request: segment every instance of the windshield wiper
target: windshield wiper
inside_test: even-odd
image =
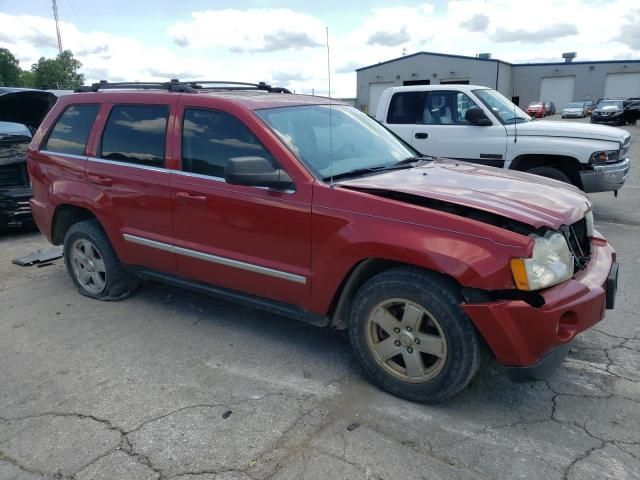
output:
[[[334,180],[336,179],[352,177],[363,175],[369,173],[375,173],[394,170],[398,170],[406,168],[412,168],[426,161],[431,157],[408,157],[390,165],[380,165],[376,166],[359,168],[333,175]],[[332,177],[329,176],[322,179],[326,181],[331,179]]]
[[[422,156],[418,157],[408,157],[395,163],[385,169],[392,169],[399,166],[408,165],[415,163],[423,164],[423,162],[435,159],[434,157],[426,156]]]

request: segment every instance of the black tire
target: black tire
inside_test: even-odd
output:
[[[569,176],[559,169],[554,167],[546,166],[539,167],[535,167],[526,171],[529,173],[534,174],[566,183],[573,184]]]
[[[105,232],[97,220],[86,220],[72,225],[66,233],[64,241],[64,257],[67,270],[78,290],[82,295],[99,300],[112,301],[124,299],[134,292],[138,285],[138,279],[127,272],[117,256]],[[103,290],[96,293],[88,290],[82,285],[73,268],[71,250],[73,243],[79,240],[88,240],[96,250],[104,263],[105,271],[105,282]]]
[[[410,267],[401,267],[385,271],[369,279],[360,289],[354,298],[350,313],[349,334],[354,352],[367,376],[379,387],[396,396],[413,401],[427,403],[439,403],[449,399],[461,391],[471,380],[479,368],[480,342],[474,326],[468,316],[462,311],[455,283],[441,275]],[[404,381],[388,371],[374,356],[369,346],[367,332],[375,309],[383,302],[398,298],[405,299],[428,310],[432,318],[436,319],[446,342],[446,352],[439,371],[430,379],[421,383]],[[404,346],[403,353],[397,354],[404,358]]]

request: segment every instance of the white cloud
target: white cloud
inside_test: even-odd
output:
[[[606,25],[619,25],[618,30],[594,29],[603,22],[603,6],[591,0],[537,0],[533,2],[506,0],[450,0],[442,12],[427,3],[415,7],[399,6],[369,9],[361,7],[362,14],[343,21],[341,27],[329,24],[331,38],[332,94],[349,98],[356,94],[356,68],[399,57],[404,49],[410,54],[420,50],[473,56],[479,52],[491,52],[493,57],[513,62],[562,60],[560,54],[566,51],[578,51],[578,60],[600,60],[618,58],[640,58],[640,16],[636,0],[608,0],[606,4]],[[113,80],[221,79],[252,82],[265,81],[304,93],[326,94],[328,84],[324,21],[301,11],[262,8],[245,10],[227,9],[194,12],[187,21],[150,25],[165,36],[165,42],[155,40],[146,43],[128,36],[99,31],[89,31],[67,22],[60,22],[64,48],[70,48],[83,64],[82,70],[89,82],[104,79]],[[53,57],[57,52],[54,23],[49,17],[19,16],[0,13],[0,47],[7,47],[20,59],[22,68],[27,68],[41,56]],[[558,36],[571,30],[554,29],[553,24],[565,23],[578,30],[576,34]],[[530,43],[533,32],[547,39],[544,43]],[[542,32],[541,11],[551,30]]]
[[[282,50],[319,47],[323,44],[324,26],[322,22],[312,16],[287,9],[251,9],[247,10],[225,9],[223,10],[210,10],[192,13],[192,20],[188,22],[178,22],[168,27],[168,32],[176,44],[182,47],[199,48],[222,47],[234,52],[272,52]]]

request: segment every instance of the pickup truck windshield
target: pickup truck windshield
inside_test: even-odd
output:
[[[510,124],[526,122],[531,120],[532,118],[496,90],[489,89],[479,89],[472,92],[490,109],[500,122],[506,125]]]
[[[314,174],[325,180],[331,177],[344,177],[352,173],[356,175],[385,169],[401,162],[409,167],[409,163],[404,161],[421,155],[367,115],[353,107],[342,105],[303,105],[305,106],[284,107],[256,110],[256,114],[273,130]]]

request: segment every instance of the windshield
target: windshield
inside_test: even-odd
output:
[[[25,136],[30,138],[31,134],[29,130],[25,125],[17,123],[0,121],[0,137],[13,136]]]
[[[582,103],[574,102],[576,103],[571,103],[567,104],[566,108],[584,108],[582,107],[586,104]]]
[[[256,110],[256,114],[274,131],[315,175],[326,180],[332,175],[337,176],[360,169],[388,167],[406,159],[419,156],[417,152],[367,115],[353,107],[342,105],[304,105],[306,106],[284,107]]]
[[[598,104],[598,108],[612,107],[616,107],[620,109],[624,108],[623,107],[623,102],[621,101],[602,101]]]
[[[481,89],[473,91],[478,98],[491,110],[501,123],[506,124],[522,123],[522,122],[530,121],[532,118],[496,90],[489,89]]]

